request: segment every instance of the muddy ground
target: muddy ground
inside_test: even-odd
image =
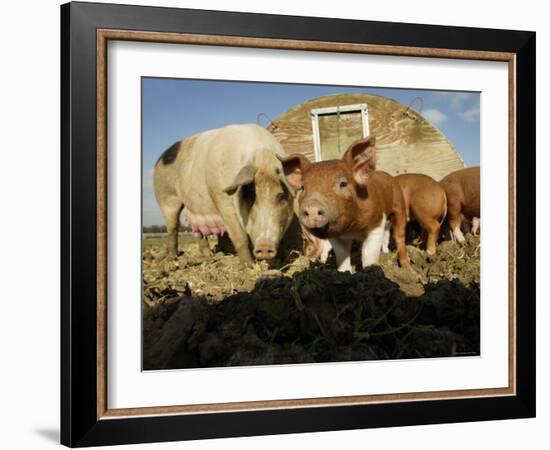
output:
[[[408,245],[411,267],[404,270],[397,265],[395,252],[382,256],[380,266],[360,270],[358,251],[354,252],[354,262],[359,269],[353,274],[336,272],[333,257],[324,265],[311,263],[298,252],[293,252],[286,260],[273,263],[259,262],[250,268],[243,268],[235,255],[216,251],[216,239],[209,241],[213,254],[207,257],[199,251],[198,241],[191,237],[180,238],[180,254],[175,260],[164,259],[164,243],[162,239],[143,239],[143,369],[160,369],[244,365],[304,363],[334,361],[461,356],[479,355],[479,274],[480,248],[478,236],[468,235],[464,245],[449,241],[440,242],[436,255],[430,256],[416,246]]]

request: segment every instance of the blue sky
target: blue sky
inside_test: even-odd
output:
[[[175,142],[187,136],[206,130],[237,123],[255,123],[259,113],[265,113],[274,120],[295,105],[320,96],[346,92],[369,93],[385,96],[407,105],[416,97],[421,97],[424,102],[423,115],[439,128],[460,154],[468,167],[480,164],[480,125],[479,121],[480,93],[403,89],[283,84],[150,78],[144,78],[142,82],[143,184],[143,225],[163,224],[152,190],[151,175],[155,163],[161,153]],[[415,102],[412,106],[418,108],[419,104]],[[262,124],[268,124],[264,117]]]

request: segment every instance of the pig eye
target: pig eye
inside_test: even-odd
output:
[[[339,188],[344,189],[348,186],[348,180],[345,178],[341,178],[338,182],[338,184]]]
[[[283,193],[279,193],[276,197],[276,201],[279,205],[284,206],[288,203],[288,201],[286,195]]]

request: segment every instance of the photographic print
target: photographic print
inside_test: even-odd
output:
[[[535,161],[535,32],[410,24],[76,2],[61,7],[61,205],[61,442],[70,446],[90,446],[535,417],[535,271],[534,273]]]
[[[161,78],[143,78],[142,83],[142,369],[147,370],[449,357],[474,357],[480,355],[480,93],[470,92]]]

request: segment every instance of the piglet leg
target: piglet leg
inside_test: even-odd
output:
[[[320,262],[324,264],[327,262],[329,255],[330,251],[332,250],[332,246],[329,240],[325,239],[324,238],[321,242],[321,249]]]
[[[391,223],[390,221],[386,221],[386,225],[385,225],[383,242],[382,247],[382,252],[387,254],[389,251],[390,234],[391,230]]]
[[[363,242],[361,251],[362,263],[363,268],[374,264],[378,264],[380,254],[384,241],[386,226],[386,217],[384,213],[380,224],[374,229],[370,230],[366,238]]]
[[[351,240],[335,238],[329,240],[331,244],[335,254],[337,267],[338,271],[343,272],[347,271],[352,273],[351,258]]]
[[[421,221],[419,218],[419,222],[426,236],[426,250],[429,255],[433,255],[436,253],[437,245],[437,241],[439,237],[440,231],[441,226],[438,220],[434,218],[423,218]]]
[[[480,218],[476,217],[475,216],[472,220],[472,227],[471,232],[473,235],[477,235],[480,227]]]
[[[451,223],[451,228],[453,237],[460,243],[463,243],[465,240],[464,236],[460,227],[461,227],[460,221],[457,222],[459,223]]]
[[[406,216],[401,214],[394,214],[392,222],[393,232],[393,236],[397,249],[399,262],[401,267],[408,267],[410,263],[406,247],[405,234],[406,236]]]
[[[461,208],[460,204],[457,202],[451,202],[449,199],[448,203],[448,207],[447,218],[449,226],[451,230],[452,235],[459,243],[463,243],[465,240],[464,236],[461,230],[462,219]]]

